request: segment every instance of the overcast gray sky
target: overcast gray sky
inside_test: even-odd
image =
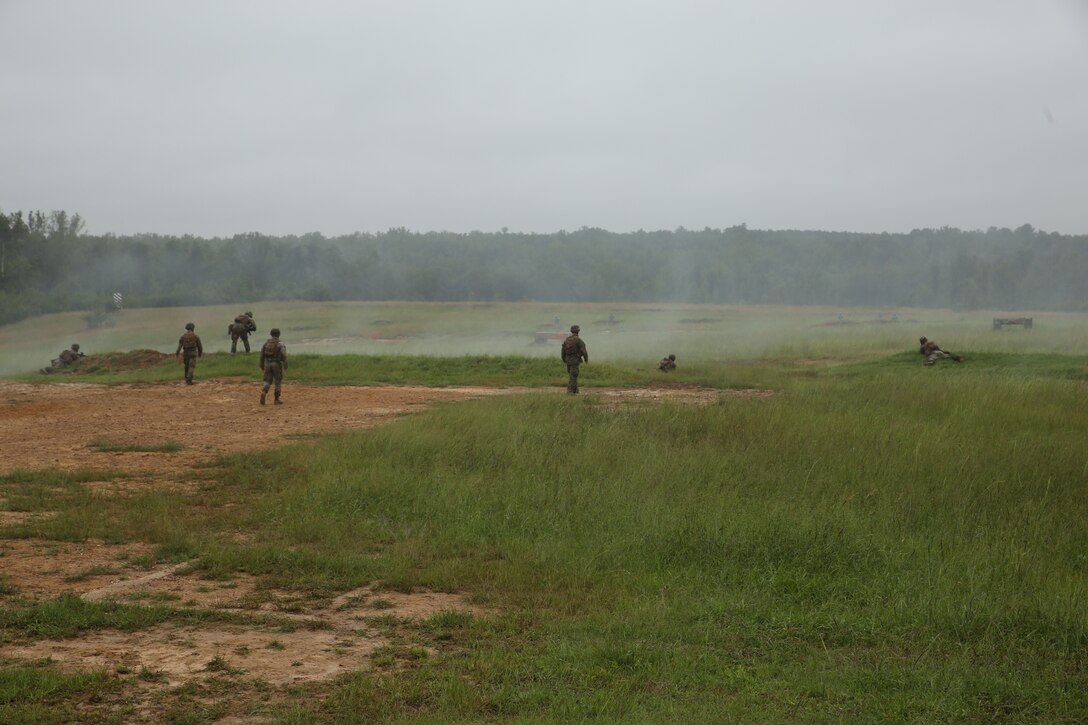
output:
[[[404,226],[417,230],[551,231],[597,225],[612,230],[720,227],[746,222],[750,227],[882,231],[949,225],[972,229],[1028,223],[1049,231],[1088,234],[1088,4],[1087,0],[719,1],[656,0],[393,0],[374,2],[0,0],[0,208],[80,211],[92,233],[341,233]]]

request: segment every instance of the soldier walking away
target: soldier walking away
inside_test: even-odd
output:
[[[200,337],[195,334],[195,324],[190,322],[185,325],[185,331],[179,339],[178,347],[175,353],[175,359],[180,362],[184,361],[184,378],[187,385],[194,384],[193,377],[198,358],[204,354]]]
[[[265,342],[261,349],[260,356],[260,368],[264,371],[263,386],[260,398],[260,404],[265,405],[268,391],[274,382],[274,404],[278,405],[283,403],[280,398],[283,375],[283,371],[287,369],[287,358],[286,347],[279,340],[281,332],[277,327],[270,330],[271,338]]]
[[[676,362],[675,364],[676,357],[674,354],[670,354],[659,362],[658,369],[664,372],[669,372],[676,369]]]
[[[252,312],[248,311],[235,317],[233,322],[228,327],[228,332],[232,341],[230,353],[235,354],[237,345],[239,339],[241,339],[246,353],[250,353],[250,345],[248,339],[249,334],[257,331]]]
[[[919,352],[926,357],[925,365],[933,365],[938,359],[947,358],[951,359],[956,362],[962,362],[963,358],[957,355],[941,349],[935,341],[931,341],[927,337],[923,336],[919,338],[920,345]]]
[[[568,394],[579,394],[578,386],[579,366],[583,361],[588,363],[588,355],[585,343],[579,336],[580,329],[579,325],[572,325],[570,329],[571,334],[563,341],[561,348],[561,357],[567,367],[569,376],[567,390]]]
[[[80,352],[80,348],[79,344],[72,344],[70,348],[61,352],[57,358],[51,361],[51,365],[40,369],[40,374],[48,374],[59,371],[72,366],[76,364],[80,358],[85,357],[84,353]]]

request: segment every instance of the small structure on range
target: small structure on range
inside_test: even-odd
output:
[[[993,318],[993,330],[1000,330],[1009,325],[1021,325],[1025,329],[1032,329],[1033,325],[1033,318]]]

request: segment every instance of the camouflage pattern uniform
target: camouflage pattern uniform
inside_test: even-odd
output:
[[[932,341],[923,336],[919,339],[920,345],[919,352],[926,357],[925,365],[933,365],[938,359],[949,358],[957,362],[962,362],[962,357],[948,352],[941,349],[935,341]]]
[[[230,353],[235,354],[237,345],[239,339],[241,339],[246,353],[250,353],[250,345],[248,339],[249,334],[257,331],[257,329],[251,312],[245,312],[244,314],[238,315],[228,327],[228,331],[232,341]]]
[[[74,343],[69,349],[64,350],[59,354],[58,358],[51,361],[51,365],[40,369],[40,373],[47,374],[64,369],[73,365],[81,358],[85,356],[84,353],[79,352],[80,346]]]
[[[286,347],[279,340],[280,331],[274,328],[270,331],[272,336],[263,345],[260,354],[260,367],[264,371],[262,392],[260,398],[260,404],[264,405],[266,401],[266,394],[274,382],[274,404],[282,404],[280,398],[283,375],[283,371],[287,369],[287,358]]]
[[[658,370],[666,372],[676,370],[675,355],[671,354],[659,361]]]
[[[571,328],[571,334],[563,342],[561,348],[561,358],[567,366],[569,376],[567,390],[568,394],[579,394],[578,384],[579,368],[582,361],[588,363],[588,355],[585,343],[579,336],[580,328],[577,324]]]
[[[194,331],[196,326],[189,322],[186,326],[186,332],[180,337],[175,357],[183,352],[184,370],[184,377],[186,384],[193,385],[193,378],[198,357],[202,357],[203,351],[201,339]]]

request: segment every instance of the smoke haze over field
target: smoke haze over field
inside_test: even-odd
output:
[[[0,180],[0,210],[67,209],[84,215],[90,232],[226,235],[253,230],[274,234],[388,229],[549,231],[593,226],[614,230],[724,227],[744,221],[754,228],[898,231],[947,225],[968,229],[1024,225],[1073,234],[1088,232],[1088,206],[1083,203],[1084,169],[1088,167],[1088,9],[1077,0],[884,3],[835,1],[822,3],[597,1],[509,2],[186,2],[0,0],[0,136],[4,162]]]

